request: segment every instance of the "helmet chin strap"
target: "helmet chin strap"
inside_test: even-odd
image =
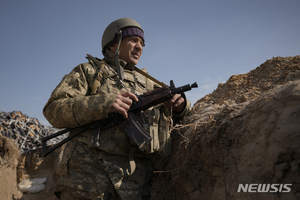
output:
[[[113,54],[109,51],[111,50],[106,49],[107,54],[115,57],[115,60],[117,72],[119,77],[120,87],[124,88],[125,86],[123,82],[124,76],[124,69],[120,66],[119,57],[119,52],[120,54],[119,48],[121,43],[122,37],[122,30],[118,30],[116,34],[117,34],[118,39],[118,43],[117,48],[115,52],[115,54]]]

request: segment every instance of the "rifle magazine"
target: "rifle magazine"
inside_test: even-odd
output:
[[[149,146],[152,139],[152,138],[141,126],[136,119],[133,113],[129,111],[128,115],[128,119],[126,119],[123,123],[122,121],[122,126],[124,130],[133,142],[138,146],[141,151],[149,151]]]

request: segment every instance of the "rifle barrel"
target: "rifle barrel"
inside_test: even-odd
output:
[[[171,94],[178,94],[183,93],[192,89],[193,88],[197,88],[198,86],[196,82],[195,83],[191,84],[193,85],[189,84],[179,87],[175,88],[172,90],[171,89]]]

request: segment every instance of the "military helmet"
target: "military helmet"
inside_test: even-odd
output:
[[[127,27],[134,27],[139,28],[143,33],[143,30],[139,24],[134,20],[130,18],[122,18],[118,19],[109,24],[105,30],[102,37],[102,52],[104,55],[105,49],[114,39],[117,33],[117,31],[121,30]]]

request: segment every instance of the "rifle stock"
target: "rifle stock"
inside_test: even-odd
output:
[[[133,102],[128,112],[128,119],[124,119],[122,115],[115,113],[111,113],[108,118],[93,122],[89,124],[85,125],[81,127],[77,127],[79,129],[63,140],[51,147],[47,147],[47,141],[55,137],[63,134],[75,129],[75,128],[72,129],[68,128],[51,135],[41,138],[42,144],[42,156],[45,157],[50,153],[84,131],[90,128],[103,127],[103,129],[111,127],[120,122],[122,126],[127,134],[132,140],[138,146],[141,151],[145,150],[148,146],[152,139],[150,135],[144,130],[134,117],[134,113],[142,110],[146,110],[151,107],[155,105],[159,104],[171,99],[174,94],[178,94],[183,93],[192,89],[193,88],[197,88],[198,86],[196,82],[191,85],[189,84],[176,88],[172,80],[170,82],[170,86],[164,86],[160,88],[147,92],[142,95],[138,96],[139,101]],[[107,124],[114,124],[111,126],[107,127]]]

